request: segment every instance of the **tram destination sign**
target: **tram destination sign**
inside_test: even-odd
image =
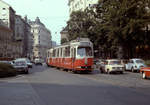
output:
[[[83,46],[90,46],[91,45],[90,42],[80,42],[80,45]]]

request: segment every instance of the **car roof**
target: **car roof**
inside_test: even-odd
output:
[[[141,60],[143,59],[137,58],[133,58],[130,60]]]
[[[105,61],[120,61],[120,59],[108,59]]]
[[[15,59],[17,60],[13,60],[16,61],[26,61],[26,59]]]

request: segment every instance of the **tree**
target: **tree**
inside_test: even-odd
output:
[[[98,14],[102,14],[100,18],[102,19],[102,24],[100,28],[103,30],[107,30],[106,37],[107,35],[107,42],[111,42],[112,48],[114,47],[118,47],[119,48],[120,46],[123,47],[123,50],[126,51],[126,49],[130,48],[130,53],[133,54],[132,50],[137,46],[143,44],[145,44],[145,37],[142,28],[145,27],[148,22],[150,18],[148,13],[147,12],[145,7],[146,7],[148,2],[145,0],[105,0],[101,0],[98,5],[97,10]],[[134,55],[130,55],[131,57]]]
[[[62,38],[64,39],[61,39],[61,44],[68,42],[66,38]]]

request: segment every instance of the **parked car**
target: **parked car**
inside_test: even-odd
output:
[[[13,62],[13,67],[19,72],[25,72],[23,73],[28,74],[29,71],[27,63],[25,59],[17,59],[11,62]]]
[[[150,79],[150,67],[144,67],[140,69],[141,74],[142,72],[142,77],[143,79],[147,79],[149,77]]]
[[[30,68],[34,67],[31,65],[33,65],[31,61],[27,58],[25,58],[27,62],[28,67]]]
[[[32,64],[33,65],[29,59],[27,58],[18,58],[15,60],[25,60],[29,68],[32,68]]]
[[[121,60],[115,59],[108,59],[110,60],[106,60],[103,67],[101,69],[102,74],[104,71],[104,73],[108,73],[109,74],[114,72],[118,72],[122,74],[123,74],[124,70],[124,66],[121,62]]]
[[[102,70],[104,70],[105,64],[105,60],[104,59],[100,59],[100,60],[96,63],[97,69],[98,67],[101,72],[105,72]]]
[[[133,72],[137,71],[138,73],[142,67],[146,67],[145,62],[144,64],[144,60],[137,58],[133,58],[135,59],[130,59],[128,63],[126,64],[125,65],[125,70],[129,70]]]
[[[37,57],[34,61],[35,65],[42,65],[42,60],[38,58]]]
[[[13,65],[11,64],[13,64],[12,61],[0,61],[0,63],[5,63]]]

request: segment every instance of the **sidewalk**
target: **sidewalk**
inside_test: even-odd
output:
[[[37,93],[36,93],[32,87],[25,78],[26,77],[21,76],[23,77],[8,79],[1,79],[0,82],[0,105],[45,105],[41,100]]]

